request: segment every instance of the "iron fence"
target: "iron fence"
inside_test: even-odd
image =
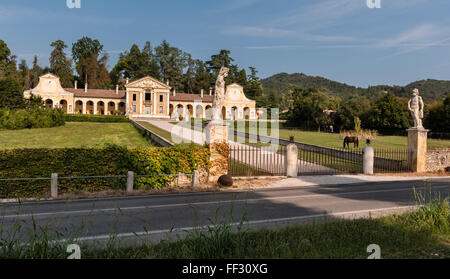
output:
[[[356,149],[345,149],[323,148],[317,148],[313,149],[309,148],[300,148],[298,154],[298,176],[307,175],[332,175],[346,173],[362,173],[362,163],[363,159],[362,154],[362,149],[354,148]]]
[[[281,176],[285,175],[285,160],[286,146],[279,146],[275,148],[260,146],[254,146],[239,144],[230,146],[229,162],[228,167],[228,174],[235,177],[250,176]]]
[[[411,172],[412,170],[411,166],[408,159],[408,149],[384,148],[375,148],[374,151],[374,173],[392,173]]]

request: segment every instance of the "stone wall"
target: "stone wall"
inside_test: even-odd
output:
[[[429,149],[427,153],[426,164],[426,171],[429,172],[434,172],[438,171],[445,170],[445,168],[450,167],[450,149]]]

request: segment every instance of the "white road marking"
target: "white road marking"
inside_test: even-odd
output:
[[[410,191],[413,189],[408,187],[408,188],[382,190],[361,191],[353,192],[323,194],[301,195],[273,197],[268,197],[249,199],[226,200],[220,201],[200,202],[190,203],[168,204],[146,206],[128,207],[119,208],[121,207],[111,208],[97,209],[83,210],[71,211],[49,212],[30,214],[18,214],[1,216],[0,218],[9,219],[13,218],[36,217],[55,215],[64,215],[92,213],[102,213],[118,211],[127,211],[147,209],[153,209],[188,206],[195,206],[215,204],[238,203],[248,203],[261,201],[280,200],[288,200],[305,198],[324,197],[330,197],[347,195],[362,194],[384,193],[393,192]],[[433,189],[450,187],[450,185],[445,185],[443,186],[435,186]]]
[[[339,217],[345,215],[357,214],[366,213],[371,213],[390,210],[396,210],[415,209],[419,206],[403,206],[401,207],[393,207],[374,209],[359,210],[355,211],[339,212],[323,214],[317,214],[284,218],[268,219],[257,220],[251,221],[231,223],[230,226],[249,225],[253,225],[269,223],[283,222],[296,221],[308,219],[318,218],[330,216],[333,217]],[[114,234],[114,238],[124,238],[131,237],[148,236],[156,234],[164,234],[176,232],[187,232],[204,228],[212,227],[210,226],[204,226],[202,227],[189,227],[149,231],[141,232],[123,233],[115,235]],[[76,237],[75,241],[90,241],[110,239],[113,236],[109,235],[101,235],[85,237],[77,238]],[[62,243],[69,241],[69,239],[64,239],[57,241]],[[70,239],[70,241],[74,241],[74,239]]]

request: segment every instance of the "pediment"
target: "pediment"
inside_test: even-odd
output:
[[[143,88],[162,89],[166,89],[170,90],[172,88],[162,82],[161,82],[156,79],[149,76],[148,76],[146,77],[145,77],[125,85],[126,88]]]

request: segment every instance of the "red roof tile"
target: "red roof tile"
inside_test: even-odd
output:
[[[115,90],[94,89],[89,89],[85,94],[84,89],[65,88],[63,89],[75,95],[75,97],[95,98],[99,98],[120,99],[125,99],[126,91],[120,90],[119,90],[117,95]]]

